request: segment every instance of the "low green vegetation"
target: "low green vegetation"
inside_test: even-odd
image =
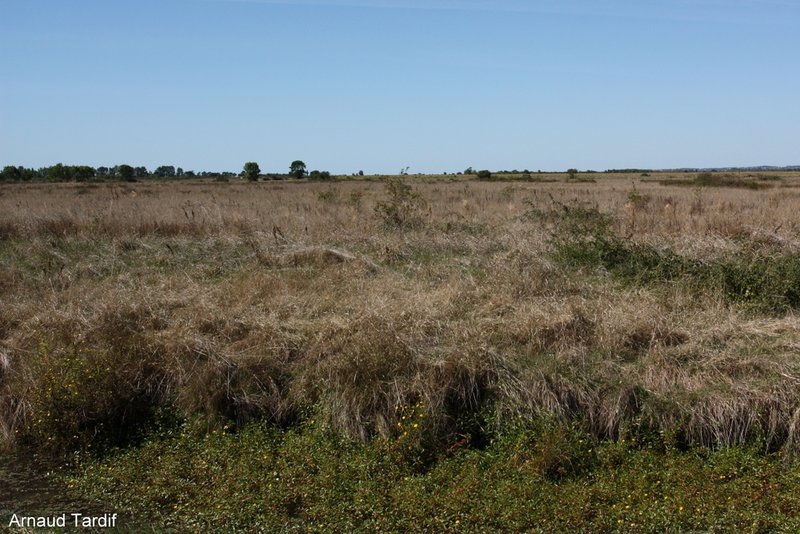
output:
[[[593,208],[563,206],[564,212],[557,222],[557,229],[552,238],[555,258],[565,266],[601,268],[627,282],[648,285],[670,283],[679,283],[694,291],[717,291],[729,301],[763,313],[783,313],[800,308],[800,253],[778,253],[769,249],[747,250],[709,261],[705,261],[684,257],[667,248],[658,248],[625,240],[614,232],[612,218]]]
[[[692,179],[666,180],[657,180],[661,185],[680,186],[709,187],[728,187],[750,189],[755,190],[766,189],[774,186],[774,182],[780,181],[781,177],[777,175],[755,174],[757,175],[745,175],[729,173],[722,173],[700,172]]]
[[[151,438],[139,448],[103,459],[84,462],[81,474],[69,482],[91,495],[138,513],[153,515],[163,524],[198,531],[273,531],[364,532],[605,531],[648,532],[681,531],[793,532],[800,528],[800,466],[748,449],[712,451],[705,449],[675,450],[666,439],[657,437],[647,441],[598,441],[578,428],[541,421],[506,430],[477,448],[458,441],[431,460],[416,440],[417,419],[413,412],[401,422],[403,430],[395,439],[377,439],[363,445],[324,431],[315,422],[286,431],[262,424],[252,424],[235,433],[223,430],[205,433],[188,424]]]

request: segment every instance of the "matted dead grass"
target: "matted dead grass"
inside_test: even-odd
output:
[[[543,414],[582,420],[597,435],[613,439],[644,430],[674,434],[679,441],[724,447],[756,439],[767,449],[797,450],[800,430],[800,323],[793,312],[777,316],[752,314],[710,292],[698,294],[678,285],[628,286],[602,273],[565,269],[553,261],[548,244],[554,223],[535,214],[557,211],[560,205],[587,205],[614,216],[616,233],[633,241],[671,248],[688,257],[709,260],[729,252],[767,249],[776,255],[797,251],[800,181],[793,174],[767,189],[673,187],[626,176],[596,175],[597,183],[410,180],[424,203],[409,228],[389,229],[373,208],[386,195],[380,182],[219,184],[202,183],[3,186],[0,198],[0,434],[7,445],[22,439],[88,444],[105,432],[121,440],[165,406],[208,421],[241,424],[260,417],[288,426],[313,415],[334,430],[361,439],[392,434],[404,407],[424,403],[427,440],[452,442],[511,420]]]

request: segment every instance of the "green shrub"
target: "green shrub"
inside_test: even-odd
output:
[[[164,392],[159,388],[163,381],[153,361],[137,353],[129,357],[101,348],[89,348],[76,346],[55,350],[43,342],[29,371],[34,376],[25,397],[29,404],[29,424],[22,429],[23,439],[52,450],[62,452],[80,448],[95,449],[128,444],[140,438],[161,405]]]
[[[385,226],[389,228],[407,228],[419,224],[422,201],[418,193],[414,192],[411,186],[397,176],[391,176],[386,179],[385,186],[388,199],[377,203],[374,210],[382,220]]]
[[[800,253],[782,256],[768,256],[761,254],[735,258],[720,262],[711,268],[719,279],[727,297],[731,300],[761,311],[781,313],[800,308]]]
[[[694,183],[699,186],[717,186],[722,183],[722,179],[720,176],[716,176],[709,172],[704,172],[696,175]]]
[[[597,267],[620,263],[620,256],[625,254],[624,246],[619,238],[615,235],[612,225],[614,220],[608,215],[602,213],[595,208],[589,208],[582,206],[567,207],[563,206],[564,211],[558,220],[556,229],[551,239],[556,257],[561,263],[574,267],[588,266]],[[544,217],[543,212],[530,213],[531,217]]]
[[[334,189],[329,189],[324,191],[320,191],[317,193],[317,197],[321,202],[326,203],[335,203],[338,199],[338,191]]]
[[[650,200],[650,195],[643,193],[639,191],[634,188],[628,193],[627,198],[628,202],[635,207],[640,209],[645,207],[649,204]]]
[[[679,185],[697,187],[725,187],[742,188],[755,190],[759,190],[771,187],[774,185],[766,182],[775,181],[779,181],[781,177],[775,176],[767,178],[762,178],[761,175],[743,177],[730,173],[721,174],[721,173],[702,172],[697,174],[694,178],[682,180],[658,180],[659,184],[668,186]]]
[[[529,468],[545,479],[556,482],[568,478],[581,476],[589,472],[596,463],[595,442],[590,436],[576,427],[556,422],[550,419],[540,419],[529,422],[517,429],[511,430],[500,442],[502,448],[509,450],[508,458],[511,463]]]
[[[309,175],[309,180],[320,181],[324,181],[331,180],[331,174],[327,171],[323,171],[313,170]]]

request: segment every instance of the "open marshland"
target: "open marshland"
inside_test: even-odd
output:
[[[453,176],[391,178],[335,182],[14,184],[0,186],[0,447],[9,450],[47,451],[70,458],[72,490],[178,529],[455,531],[498,530],[796,530],[800,525],[800,466],[800,173],[652,174],[531,175],[524,179],[479,181]]]

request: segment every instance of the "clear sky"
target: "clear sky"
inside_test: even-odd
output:
[[[342,173],[364,172],[453,172],[467,168],[552,170],[639,167],[648,168],[800,164],[800,0],[11,0],[0,1],[0,163],[36,167],[57,164],[180,166],[188,170],[241,170],[244,161],[257,161],[264,172],[285,172],[293,159],[303,159],[310,168]]]

